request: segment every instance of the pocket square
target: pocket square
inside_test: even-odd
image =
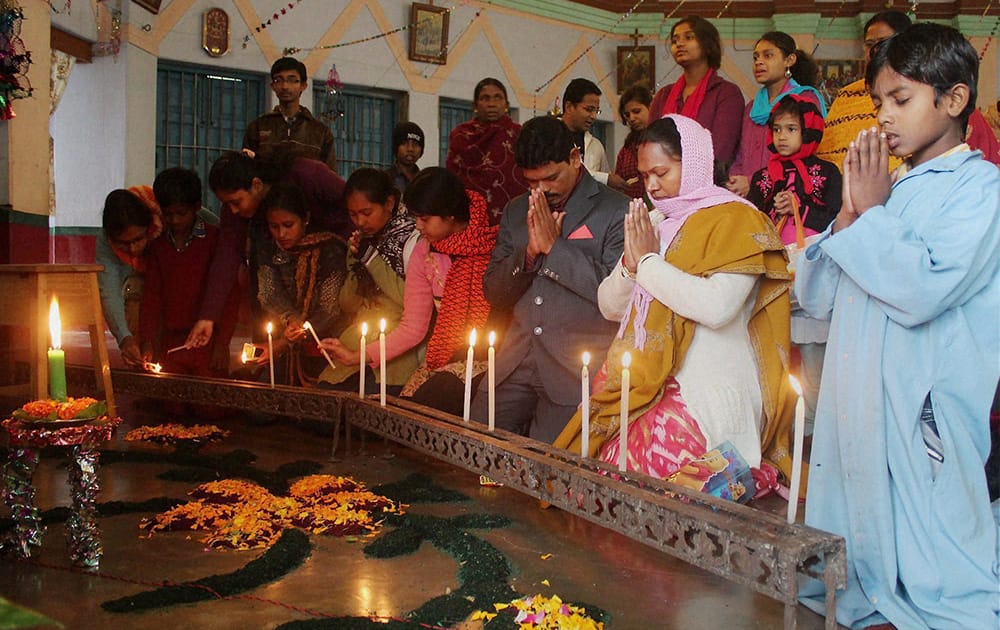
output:
[[[567,238],[570,240],[586,239],[590,239],[594,238],[592,233],[589,229],[587,225],[582,225],[571,233]]]

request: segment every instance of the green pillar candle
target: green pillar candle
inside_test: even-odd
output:
[[[61,348],[48,349],[47,356],[48,360],[49,388],[50,398],[59,401],[67,401],[67,390],[65,364],[65,353]]]

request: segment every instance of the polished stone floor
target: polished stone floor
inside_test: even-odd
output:
[[[326,427],[232,415],[216,422],[233,433],[227,439],[204,449],[205,454],[221,454],[240,447],[256,454],[255,467],[266,471],[295,460],[314,460],[322,465],[320,472],[351,476],[371,486],[404,479],[413,473],[427,474],[435,485],[467,495],[468,501],[411,504],[409,512],[443,517],[479,513],[502,515],[511,519],[507,527],[470,531],[496,548],[511,565],[510,585],[520,593],[557,594],[565,600],[594,604],[609,613],[608,628],[781,628],[783,608],[779,603],[561,511],[540,509],[538,502],[511,489],[481,487],[473,474],[371,436],[354,435],[349,454],[341,451],[339,461],[329,461],[330,434]],[[314,550],[302,565],[276,581],[229,600],[213,600],[139,613],[109,613],[100,608],[102,602],[149,590],[152,583],[187,581],[237,570],[263,552],[206,550],[193,533],[171,532],[145,538],[136,525],[144,513],[100,518],[105,550],[98,574],[88,574],[70,569],[62,523],[50,524],[39,552],[31,562],[4,560],[0,572],[0,595],[47,614],[70,628],[272,628],[297,619],[373,615],[397,618],[456,587],[458,566],[453,557],[426,542],[413,554],[387,559],[365,558],[362,541],[311,535]],[[175,466],[162,463],[115,462],[101,466],[101,501],[137,501],[162,496],[183,498],[197,483],[162,480],[157,475]],[[44,457],[36,476],[40,509],[69,504],[62,460]],[[128,428],[165,420],[198,421],[140,411],[124,396],[120,413],[126,420],[109,449],[137,449],[154,454],[163,447],[126,443],[120,438]],[[821,618],[800,607],[799,628],[822,628]],[[781,509],[777,501],[764,509]]]
[[[499,551],[510,567],[509,585],[520,594],[556,594],[566,601],[584,602],[607,611],[608,629],[769,629],[782,627],[782,604],[557,509],[541,509],[537,501],[509,488],[480,487],[477,475],[378,438],[355,433],[348,452],[342,438],[337,460],[330,461],[331,430],[328,426],[231,414],[211,421],[232,432],[226,440],[202,449],[205,455],[219,455],[243,448],[256,455],[255,470],[270,471],[295,460],[317,461],[319,473],[351,476],[371,487],[403,480],[415,473],[426,475],[435,486],[463,494],[468,500],[410,504],[409,513],[445,518],[477,514],[500,515],[510,520],[507,526],[467,531]],[[274,581],[229,599],[177,605],[146,612],[114,613],[103,610],[100,603],[149,591],[155,584],[184,582],[237,571],[264,552],[206,550],[197,533],[170,532],[148,537],[137,526],[150,512],[101,517],[104,555],[97,573],[84,573],[70,567],[63,523],[50,523],[40,549],[30,561],[0,560],[0,595],[51,616],[67,628],[85,630],[165,628],[273,628],[298,620],[328,619],[334,627],[366,627],[346,624],[348,617],[398,618],[459,587],[459,561],[426,540],[415,552],[383,560],[364,556],[365,540],[310,535],[313,551],[301,565]],[[157,476],[179,467],[165,462],[109,462],[100,467],[101,501],[137,502],[156,497],[184,498],[199,482],[165,480]],[[132,427],[169,421],[206,422],[204,417],[171,415],[161,403],[141,404],[127,396],[118,396],[123,424],[108,449],[161,455],[172,448],[123,442],[122,436]],[[36,474],[37,504],[41,510],[70,504],[63,459],[44,456]],[[70,332],[68,362],[82,364],[90,360],[87,337]],[[823,628],[822,618],[799,606],[798,625],[805,630]],[[764,499],[755,507],[782,512],[786,504],[778,499]],[[479,625],[455,619],[441,625],[475,628]],[[113,365],[120,362],[109,337]],[[0,518],[10,513],[0,505]]]

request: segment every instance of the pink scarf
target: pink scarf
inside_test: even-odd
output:
[[[689,217],[699,210],[727,203],[738,202],[756,209],[752,204],[743,198],[713,183],[714,167],[714,151],[710,132],[693,119],[677,114],[664,116],[674,121],[681,139],[682,169],[679,193],[676,197],[652,200],[655,212],[664,218],[655,228],[664,251],[668,248]],[[636,314],[633,323],[636,348],[643,351],[646,339],[645,321],[648,314],[649,305],[653,299],[652,295],[636,282],[628,308],[627,306],[617,337],[622,338],[631,312],[634,308]]]

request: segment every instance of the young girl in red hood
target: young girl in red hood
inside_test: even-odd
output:
[[[753,174],[747,199],[772,218],[778,226],[784,243],[789,244],[797,240],[793,214],[796,206],[801,217],[806,236],[822,232],[835,218],[841,207],[842,176],[835,164],[815,157],[815,152],[823,136],[824,121],[816,105],[811,101],[796,94],[788,94],[775,104],[768,121],[768,146],[771,156],[767,166]]]

